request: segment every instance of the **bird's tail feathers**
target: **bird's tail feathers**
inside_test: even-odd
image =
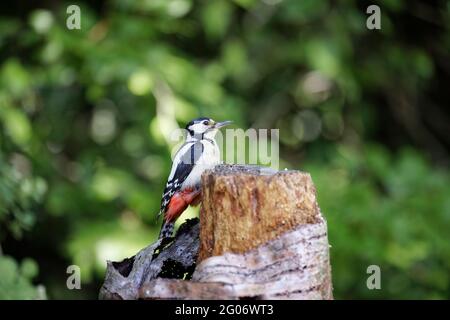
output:
[[[171,237],[174,229],[174,222],[164,221],[163,220],[163,224],[162,224],[159,236],[159,240],[160,239]]]

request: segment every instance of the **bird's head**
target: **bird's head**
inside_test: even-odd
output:
[[[188,138],[199,139],[206,138],[213,139],[218,130],[223,127],[232,123],[231,121],[216,122],[209,118],[202,117],[192,120],[185,126],[189,136]]]

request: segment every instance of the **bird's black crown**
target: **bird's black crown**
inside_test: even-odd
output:
[[[195,119],[194,119],[191,121],[186,125],[186,129],[188,130],[190,126],[196,123],[202,122],[203,121],[208,120],[208,121],[212,119],[205,117],[200,117]]]

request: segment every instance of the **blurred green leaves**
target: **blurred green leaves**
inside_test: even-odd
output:
[[[51,12],[47,10],[35,10],[30,16],[30,23],[31,25],[37,33],[43,34],[48,32],[52,26],[54,22],[54,18],[52,12]]]
[[[223,38],[231,21],[232,17],[232,13],[233,7],[229,1],[223,0],[219,0],[215,1],[208,1],[202,9],[202,21],[207,35],[210,39],[217,40]]]
[[[338,152],[333,154],[333,164],[329,167],[309,163],[306,168],[310,172],[317,186],[319,203],[328,221],[333,266],[334,286],[348,293],[348,298],[355,294],[363,298],[389,297],[404,298],[445,298],[450,287],[446,273],[450,268],[450,249],[447,228],[449,221],[449,199],[450,189],[448,172],[431,170],[419,153],[407,148],[395,156],[390,156],[386,149],[378,145],[368,145],[359,153]],[[394,279],[402,279],[402,287],[388,286],[380,292],[368,291],[362,280],[355,287],[354,276],[364,277],[364,268],[372,264],[380,266],[384,284],[388,284]],[[435,288],[435,283],[440,281],[440,285]]]
[[[38,299],[45,299],[45,291],[43,291],[42,287],[38,288],[34,287],[31,282],[38,272],[38,267],[35,261],[28,259],[23,260],[19,266],[11,256],[4,256],[0,254],[0,272],[2,276],[0,279],[0,300],[7,299],[21,300]]]
[[[139,217],[136,217],[132,211],[127,211],[122,213],[118,220],[109,222],[101,221],[92,221],[88,224],[80,224],[73,236],[65,248],[73,263],[80,267],[81,273],[82,283],[87,283],[93,280],[96,274],[102,275],[106,267],[106,261],[120,261],[127,257],[133,256],[140,250],[150,243],[157,235],[157,229],[150,231],[141,224]]]
[[[151,89],[153,88],[154,82],[154,81],[150,73],[145,71],[146,70],[141,70],[143,71],[134,72],[130,77],[128,81],[128,87],[131,92],[136,95],[144,95],[150,93]]]
[[[36,220],[36,212],[32,209],[41,201],[47,190],[47,184],[45,180],[39,177],[34,177],[30,175],[29,160],[24,156],[20,154],[14,154],[11,159],[13,165],[8,165],[0,153],[0,229],[3,231],[0,234],[0,242],[7,234],[2,230],[8,230],[14,237],[18,238],[22,237],[23,233],[31,230]]]
[[[13,58],[6,61],[3,65],[1,69],[1,84],[3,89],[8,91],[13,97],[19,97],[25,94],[29,87],[31,83],[31,77],[27,71],[17,59]]]
[[[5,127],[5,131],[16,144],[21,146],[26,147],[31,138],[32,132],[31,125],[28,119],[24,113],[19,109],[3,105],[0,112],[0,116],[3,122]]]
[[[415,6],[403,1],[382,1],[382,29],[376,33],[365,28],[366,10],[356,1],[268,0],[201,1],[187,0],[114,0],[101,5],[81,1],[81,30],[66,30],[66,5],[60,2],[50,9],[27,3],[20,14],[5,16],[0,20],[0,243],[9,256],[0,256],[0,273],[7,270],[9,297],[36,298],[36,290],[32,284],[37,268],[22,258],[23,254],[48,267],[39,274],[53,299],[70,296],[60,276],[70,263],[80,265],[85,291],[76,293],[80,298],[95,296],[107,259],[119,260],[134,253],[156,237],[159,225],[155,223],[161,192],[171,165],[172,131],[199,115],[221,120],[233,119],[237,127],[280,128],[281,166],[310,171],[318,190],[319,204],[328,220],[335,298],[449,298],[449,227],[450,223],[449,170],[430,161],[439,153],[448,161],[448,150],[435,151],[448,140],[444,128],[448,122],[436,106],[448,106],[446,91],[449,47],[449,4],[426,8],[432,23]],[[372,264],[380,265],[383,279],[381,292],[366,289],[366,267]]]

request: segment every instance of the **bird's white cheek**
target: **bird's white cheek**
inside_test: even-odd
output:
[[[210,130],[205,133],[204,136],[209,139],[214,139],[218,131],[217,129],[212,129],[214,130]]]

